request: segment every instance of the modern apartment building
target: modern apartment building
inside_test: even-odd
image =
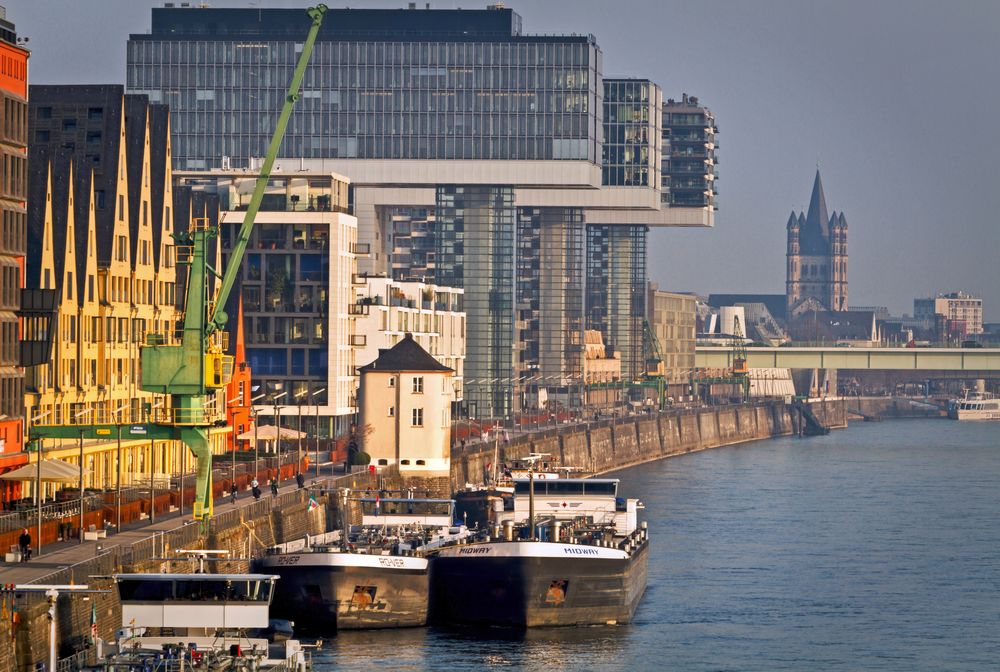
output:
[[[696,317],[697,296],[690,294],[673,293],[660,290],[652,283],[649,288],[649,325],[653,336],[657,339],[663,360],[664,376],[668,383],[681,384],[688,383],[695,365]]]
[[[133,423],[145,421],[152,410],[170,402],[142,390],[139,385],[140,347],[147,333],[172,332],[179,316],[174,265],[169,115],[164,106],[151,104],[144,96],[125,95],[121,85],[98,86],[31,86],[29,114],[30,150],[27,286],[56,290],[58,308],[50,363],[28,369],[25,400],[28,417],[45,424]],[[85,487],[115,487],[120,472],[123,484],[161,482],[194,464],[188,450],[176,442],[141,440],[126,435],[119,454],[116,442],[88,441],[84,446]],[[44,440],[42,456],[79,464],[78,441]],[[211,442],[216,453],[225,451],[228,428],[213,430]],[[225,404],[224,395],[218,394],[216,404]]]
[[[983,333],[983,310],[981,297],[960,291],[927,298],[914,299],[914,318],[924,323],[926,327],[937,331],[939,338],[948,332],[970,335]]]
[[[355,316],[354,339],[358,346],[355,352],[355,360],[361,367],[375,361],[381,351],[393,347],[408,335],[438,362],[452,370],[456,401],[461,401],[465,353],[466,321],[462,289],[419,282],[403,282],[384,277],[369,276],[359,278],[354,290],[355,302],[351,309]]]
[[[257,416],[302,416],[302,429],[312,435],[317,422],[320,435],[327,437],[346,431],[356,410],[357,366],[353,310],[358,250],[356,219],[348,213],[348,181],[340,175],[277,170],[271,176],[256,218],[228,313],[237,315],[236,297],[241,296],[246,356],[251,371],[254,408]],[[220,218],[221,258],[226,266],[258,177],[255,171],[218,169],[209,171],[176,171],[176,186],[207,199],[217,199]]]
[[[661,198],[662,117],[655,87],[647,86],[646,121],[616,121],[608,184],[604,179],[605,108],[600,48],[592,35],[528,35],[515,11],[496,5],[484,10],[331,10],[323,24],[283,146],[281,166],[350,176],[360,245],[370,245],[371,256],[359,260],[359,271],[462,287],[469,321],[480,327],[468,337],[465,397],[476,415],[504,415],[540,396],[566,395],[582,380],[586,226],[712,226],[714,206],[673,207]],[[128,88],[171,105],[175,136],[175,166],[183,170],[242,165],[263,154],[271,128],[259,122],[279,107],[308,20],[300,10],[154,8],[150,33],[131,35],[128,47]],[[560,253],[531,256],[534,241],[556,241]],[[404,229],[403,221],[432,222],[433,226]],[[526,298],[519,288],[537,287],[537,297]],[[636,87],[623,85],[620,97],[627,98]],[[631,239],[620,254],[631,254]],[[646,131],[628,135],[643,123]]]
[[[663,137],[662,198],[673,207],[714,207],[717,194],[715,166],[717,162],[718,132],[714,116],[710,110],[700,104],[697,97],[684,94],[679,102],[669,98],[663,106]]]
[[[16,313],[20,307],[20,290],[24,285],[24,274],[26,235],[27,163],[28,124],[27,99],[28,51],[19,45],[14,24],[6,19],[5,10],[0,8],[0,138],[0,282],[0,473],[22,466],[28,460],[24,450],[24,374],[19,365],[19,325]],[[20,494],[20,483],[0,481],[0,501],[10,501]]]

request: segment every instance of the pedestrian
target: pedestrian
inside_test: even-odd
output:
[[[272,478],[270,481],[270,488],[273,496],[278,496],[278,486],[277,479]]]
[[[230,491],[230,495],[231,503],[235,504],[237,500],[238,493],[238,489],[235,481],[233,481],[231,487]]]
[[[31,551],[31,537],[27,528],[24,528],[18,539],[18,543],[22,562],[26,562],[29,560]]]
[[[260,501],[259,500],[261,496],[261,491],[259,487],[253,485],[252,490],[252,494],[255,500],[256,501]]]
[[[296,476],[296,482],[299,489],[304,488],[305,480],[303,475],[300,471]]]
[[[251,487],[254,488],[258,488],[259,486],[259,484],[256,478],[254,478],[251,482]]]

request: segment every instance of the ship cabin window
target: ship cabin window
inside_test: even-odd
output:
[[[425,460],[419,459],[421,460],[416,460],[416,464],[422,466],[426,464]]]
[[[387,466],[388,464],[388,460],[384,458],[378,460],[378,465],[381,466]]]
[[[199,602],[204,601],[254,602],[269,602],[272,583],[258,579],[246,579],[232,578],[151,580],[146,578],[119,579],[118,586],[120,597],[123,602],[156,602],[179,601]]]
[[[534,480],[534,494],[539,495],[584,496],[597,496],[614,497],[617,493],[618,480],[551,479],[553,480]],[[515,494],[522,495],[528,495],[531,483],[526,479],[520,479],[515,482]]]
[[[402,465],[408,465],[410,464],[410,460],[406,459],[401,460],[401,462]]]

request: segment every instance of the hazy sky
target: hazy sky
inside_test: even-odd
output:
[[[1000,1],[832,0],[682,1],[511,0],[506,3],[522,14],[526,33],[594,33],[604,53],[604,76],[648,77],[662,86],[666,97],[695,94],[715,112],[720,130],[719,203],[715,229],[655,229],[650,240],[650,276],[665,289],[700,292],[784,292],[785,221],[792,210],[806,210],[816,164],[821,168],[829,209],[845,212],[849,225],[849,304],[886,305],[895,313],[912,312],[912,297],[960,289],[983,295],[987,320],[1000,321],[1000,30]],[[30,76],[33,83],[123,83],[127,34],[150,29],[150,0],[6,0],[7,14],[32,48]],[[212,6],[300,7],[312,3],[260,0],[253,2],[211,2]],[[326,2],[333,7],[404,7],[407,2],[349,2]],[[432,8],[482,8],[487,1],[432,1]]]

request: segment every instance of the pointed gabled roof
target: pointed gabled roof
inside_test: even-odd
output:
[[[378,358],[369,364],[360,368],[359,372],[450,372],[454,370],[441,364],[415,341],[411,333],[406,333],[403,339],[390,349],[380,349]]]
[[[829,234],[830,218],[827,208],[819,170],[817,169],[808,210],[800,234],[800,249],[802,254],[827,254],[829,247]]]
[[[789,230],[790,229],[798,225],[798,219],[794,211],[792,211],[786,226]]]

